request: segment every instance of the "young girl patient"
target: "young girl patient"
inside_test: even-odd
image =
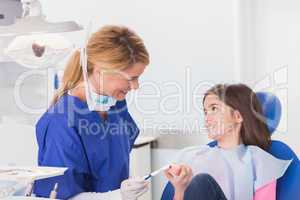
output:
[[[178,165],[173,165],[171,169],[165,171],[166,176],[173,186],[175,190],[174,199],[177,200],[239,200],[276,200],[276,180],[282,176],[290,164],[290,161],[279,160],[271,155],[267,151],[271,143],[270,135],[263,116],[260,104],[254,92],[248,86],[241,84],[234,84],[232,85],[217,85],[207,91],[203,99],[203,104],[205,116],[205,125],[208,131],[209,138],[214,140],[218,143],[215,147],[203,146],[187,148],[183,152]]]

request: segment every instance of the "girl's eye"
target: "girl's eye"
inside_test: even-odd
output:
[[[215,106],[213,106],[212,109],[213,112],[215,112],[219,109]]]

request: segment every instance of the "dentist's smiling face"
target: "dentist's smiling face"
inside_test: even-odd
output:
[[[122,100],[126,98],[127,93],[131,90],[135,90],[139,88],[139,78],[143,73],[146,67],[144,64],[140,63],[136,63],[131,66],[123,70],[117,71],[105,71],[100,69],[102,68],[98,67],[95,67],[93,72],[90,76],[90,79],[96,93],[111,96],[118,100]]]
[[[211,139],[216,140],[220,140],[223,136],[224,138],[227,133],[231,133],[235,128],[238,123],[238,121],[235,116],[234,112],[236,112],[234,110],[219,99],[219,97],[213,94],[208,94],[205,98],[204,102],[205,126],[207,128],[208,132],[208,137]]]

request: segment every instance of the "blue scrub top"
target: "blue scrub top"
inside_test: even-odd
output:
[[[44,197],[48,197],[55,184],[58,183],[58,199],[67,199],[82,192],[105,192],[119,188],[122,181],[128,178],[129,174],[129,155],[135,140],[139,133],[139,129],[128,112],[125,100],[117,102],[115,106],[111,107],[109,111],[107,120],[103,120],[96,111],[89,111],[87,103],[76,97],[72,96],[66,94],[59,99],[58,102],[48,109],[46,113],[41,117],[36,126],[36,135],[39,149],[38,154],[38,162],[39,166],[69,167],[63,176],[56,177],[40,180],[35,182],[34,191],[37,196]]]

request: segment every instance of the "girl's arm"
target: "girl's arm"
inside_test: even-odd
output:
[[[174,188],[175,189],[174,200],[183,200],[185,190],[191,181],[191,180],[193,176],[192,169],[186,165],[172,165],[171,168],[165,171],[165,174],[168,180],[170,181]]]

